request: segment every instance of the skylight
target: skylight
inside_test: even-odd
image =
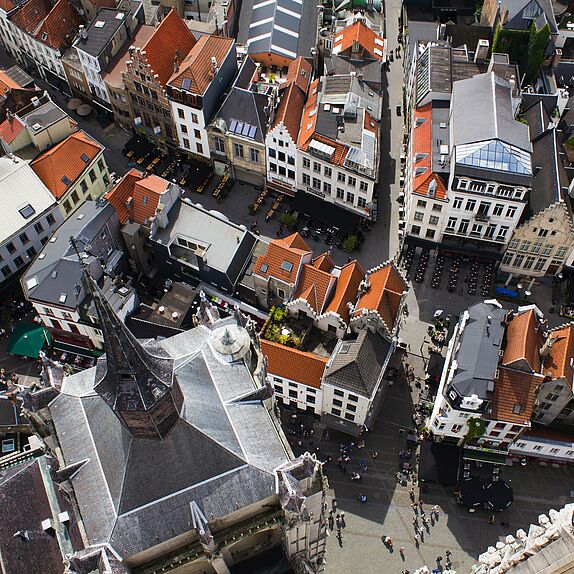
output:
[[[89,163],[90,159],[85,153],[83,153],[81,154],[81,158],[85,163]]]
[[[266,263],[262,263],[260,268],[261,272],[265,273],[268,269],[268,264]]]
[[[30,217],[36,213],[34,208],[29,204],[27,204],[27,205],[20,209],[19,208],[19,213],[26,219],[30,218]]]
[[[281,264],[281,269],[288,272],[291,272],[293,268],[293,264],[291,262],[284,260]]]

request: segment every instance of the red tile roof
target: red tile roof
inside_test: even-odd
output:
[[[64,44],[66,37],[71,41],[77,32],[80,21],[76,10],[68,0],[59,0],[52,6],[49,0],[27,0],[11,18],[12,23],[41,42],[55,49],[60,49]]]
[[[305,100],[304,94],[295,83],[291,83],[281,91],[281,99],[276,111],[272,129],[282,122],[294,142],[297,142]]]
[[[413,168],[425,168],[424,172],[418,175],[413,174],[413,191],[418,194],[428,196],[430,185],[432,181],[436,181],[436,188],[433,196],[438,199],[446,199],[446,186],[441,177],[432,172],[432,102],[419,108],[415,109],[413,117],[412,140],[412,152],[415,157],[419,154],[424,154],[423,158],[415,162]]]
[[[543,343],[543,340],[538,319],[534,310],[530,309],[512,318],[506,329],[505,337],[506,339],[506,346],[501,364],[508,366],[525,359],[531,370],[536,372],[540,372],[541,361],[539,353]]]
[[[399,308],[403,293],[407,290],[407,285],[394,265],[390,263],[368,274],[368,279],[370,286],[366,292],[360,297],[353,315],[356,316],[360,315],[363,309],[376,311],[384,322],[388,329],[392,330],[396,321]]]
[[[20,85],[17,83],[5,73],[5,71],[0,70],[0,95],[4,95],[8,90],[15,89],[22,89]]]
[[[311,307],[317,314],[321,313],[325,305],[326,299],[333,277],[330,273],[317,268],[309,264],[305,264],[302,269],[297,288],[294,294],[293,299],[301,298],[307,301]]]
[[[288,72],[286,80],[288,82],[295,82],[300,89],[305,93],[307,93],[311,79],[312,66],[304,57],[300,57],[291,62],[288,68]]]
[[[0,137],[4,142],[8,144],[12,143],[25,127],[16,117],[12,117],[11,121],[7,119],[0,125]]]
[[[334,268],[334,264],[329,254],[326,252],[313,259],[311,264],[315,267],[324,271],[330,272]]]
[[[274,277],[288,283],[294,284],[301,266],[303,257],[311,252],[306,244],[299,234],[294,234],[284,239],[275,239],[270,242],[265,254],[259,257],[256,262],[253,272],[262,277]],[[282,268],[284,262],[290,264],[290,269]]]
[[[185,90],[195,94],[204,94],[214,77],[212,69],[212,56],[220,67],[234,45],[234,39],[221,36],[210,36],[206,35],[201,37],[193,47],[179,68],[179,70],[173,74],[169,80],[168,84],[181,90],[183,79],[190,79],[190,86]]]
[[[531,437],[535,440],[537,438],[541,438],[564,443],[574,443],[574,435],[570,433],[560,431],[539,425],[534,425],[520,436],[526,439]]]
[[[268,370],[270,374],[304,384],[317,389],[321,387],[322,378],[327,360],[327,358],[305,352],[273,342],[262,339],[261,344],[262,351],[268,360]]]
[[[497,420],[515,424],[525,425],[529,423],[532,415],[537,388],[543,380],[540,375],[522,372],[501,366],[498,370],[498,377],[494,379],[494,392],[490,407],[492,411],[486,416],[491,420]]]
[[[159,82],[164,88],[173,73],[175,60],[183,61],[195,44],[196,40],[185,23],[173,8],[159,25],[152,36],[142,48],[149,64],[154,73],[157,74]]]
[[[131,220],[137,223],[144,224],[155,216],[162,195],[166,190],[169,184],[167,180],[155,175],[151,175],[136,182],[134,190],[131,216]]]
[[[130,217],[131,208],[128,208],[128,200],[133,197],[136,182],[143,178],[144,174],[136,169],[132,168],[121,179],[105,196],[105,199],[112,204],[118,214],[120,221],[122,225],[128,221]]]
[[[364,278],[365,273],[361,265],[356,260],[347,264],[342,268],[336,284],[333,297],[325,311],[326,313],[330,311],[336,313],[347,323],[349,322],[349,312],[348,303],[355,303],[357,296],[359,285]]]
[[[362,21],[357,21],[336,33],[333,48],[333,53],[337,54],[352,50],[356,43],[359,45],[373,58],[382,61],[384,52],[384,39],[369,28]]]
[[[13,9],[16,5],[16,3],[12,0],[0,0],[0,9],[7,13],[8,12]]]
[[[61,198],[78,179],[97,156],[102,152],[104,148],[83,131],[79,130],[51,148],[43,152],[29,164],[50,191],[57,199]],[[82,159],[83,154],[87,160]],[[62,181],[67,177],[67,182]]]
[[[574,356],[574,324],[568,324],[552,330],[549,335],[550,339],[555,339],[547,356],[544,362],[543,371],[551,373],[552,377],[556,379],[564,377],[568,386],[572,387],[573,369],[571,365],[571,361]]]

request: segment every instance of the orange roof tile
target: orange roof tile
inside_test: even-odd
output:
[[[293,299],[301,298],[306,300],[314,311],[319,315],[324,307],[329,288],[334,277],[329,273],[317,268],[312,265],[305,264],[302,269],[297,288],[294,294]]]
[[[309,249],[302,238],[298,234],[294,234],[285,239],[275,239],[270,242],[265,254],[259,257],[256,262],[253,272],[262,277],[272,277],[294,284],[302,262],[303,256],[310,253]],[[281,267],[284,263],[289,264]]]
[[[66,139],[40,154],[30,165],[35,172],[54,196],[58,199],[62,197],[84,172],[96,157],[105,149],[82,130],[69,135]]]
[[[2,70],[0,70],[0,95],[4,95],[8,90],[13,89],[22,89],[20,85],[11,78]]]
[[[309,144],[308,143],[315,131],[317,116],[318,91],[319,79],[315,79],[310,85],[308,91],[307,100],[304,108],[303,119],[301,126],[299,137],[299,145]]]
[[[328,252],[326,252],[313,259],[311,264],[315,267],[324,271],[330,272],[334,268],[334,264]]]
[[[490,407],[492,411],[486,416],[491,420],[498,420],[515,424],[528,424],[531,418],[538,387],[542,381],[542,376],[502,367],[498,369],[498,377],[494,379],[494,392]]]
[[[357,296],[359,285],[364,278],[365,273],[361,265],[356,260],[347,264],[342,268],[335,287],[334,295],[325,312],[332,312],[337,313],[347,324],[349,321],[349,312],[348,303],[355,303]]]
[[[296,83],[290,83],[288,86],[282,89],[281,99],[276,111],[272,127],[273,128],[282,123],[290,135],[294,142],[297,142],[305,100],[305,95],[299,88]]]
[[[303,57],[299,57],[289,64],[286,82],[295,82],[300,89],[306,94],[311,80],[311,74],[312,68],[310,63]]]
[[[36,39],[50,46],[55,49],[59,49],[64,45],[66,38],[71,42],[76,34],[80,23],[77,11],[68,0],[58,0],[48,15],[35,35]]]
[[[144,177],[143,173],[133,168],[132,167],[121,179],[104,197],[108,202],[112,204],[118,214],[120,221],[122,225],[126,223],[130,217],[131,209],[127,207],[129,198],[133,198],[134,190],[136,182],[140,180]]]
[[[369,274],[368,279],[370,286],[368,290],[362,295],[357,304],[354,316],[360,315],[363,309],[377,311],[389,330],[393,329],[403,293],[407,290],[407,285],[396,268],[393,264],[388,264],[374,272]]]
[[[217,65],[221,66],[227,55],[234,45],[234,39],[221,36],[210,36],[206,35],[201,37],[193,47],[185,59],[180,66],[178,71],[173,74],[168,82],[170,86],[181,89],[183,80],[186,79],[190,80],[190,86],[185,90],[192,93],[203,95],[211,83],[214,77],[212,70],[212,56],[216,59]]]
[[[142,49],[153,72],[157,74],[159,83],[164,87],[173,73],[174,63],[177,57],[181,62],[195,45],[196,40],[183,20],[173,8],[159,25],[152,36],[145,44]]]
[[[384,52],[384,39],[367,26],[362,21],[357,21],[336,33],[333,48],[333,54],[343,53],[353,48],[358,43],[372,58],[382,61]]]
[[[12,143],[25,127],[16,117],[12,117],[11,121],[7,119],[0,125],[0,137],[4,142],[8,144]]]
[[[134,189],[131,219],[137,223],[144,224],[154,217],[162,195],[166,190],[169,184],[167,180],[155,175],[151,175],[136,182]]]
[[[273,342],[262,339],[261,344],[262,351],[268,360],[268,370],[270,374],[304,384],[317,389],[321,387],[322,378],[327,360],[328,359],[308,352],[305,352]]]
[[[49,0],[29,0],[21,4],[11,18],[11,22],[17,27],[31,35],[34,35],[41,23],[53,7]]]
[[[574,324],[569,324],[552,330],[549,335],[550,338],[555,339],[545,360],[543,368],[544,372],[550,372],[553,378],[555,379],[564,377],[568,385],[572,388],[573,373],[573,369],[570,362],[574,354]]]
[[[531,309],[513,317],[507,327],[505,335],[506,339],[506,346],[501,364],[508,366],[521,360],[525,360],[532,371],[540,372],[541,361],[539,353],[543,343],[543,338],[539,327],[539,323],[535,311]]]
[[[16,5],[16,3],[12,0],[0,0],[0,9],[7,13],[8,12],[13,9]]]

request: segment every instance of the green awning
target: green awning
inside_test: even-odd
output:
[[[506,454],[491,450],[471,450],[466,447],[463,451],[463,459],[470,460],[474,460],[487,463],[505,465],[506,463],[507,456]]]
[[[53,342],[49,331],[43,327],[33,323],[18,323],[13,332],[6,348],[7,353],[33,358],[38,358],[40,351],[46,343],[49,345]]]
[[[92,350],[88,349],[68,343],[56,340],[54,343],[53,348],[59,351],[68,352],[74,354],[92,358],[97,357],[103,353],[99,352],[98,354],[97,350]]]

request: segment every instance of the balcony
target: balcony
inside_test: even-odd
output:
[[[475,214],[475,219],[476,221],[485,222],[489,221],[490,217],[487,212],[480,212],[479,210],[479,212]]]

